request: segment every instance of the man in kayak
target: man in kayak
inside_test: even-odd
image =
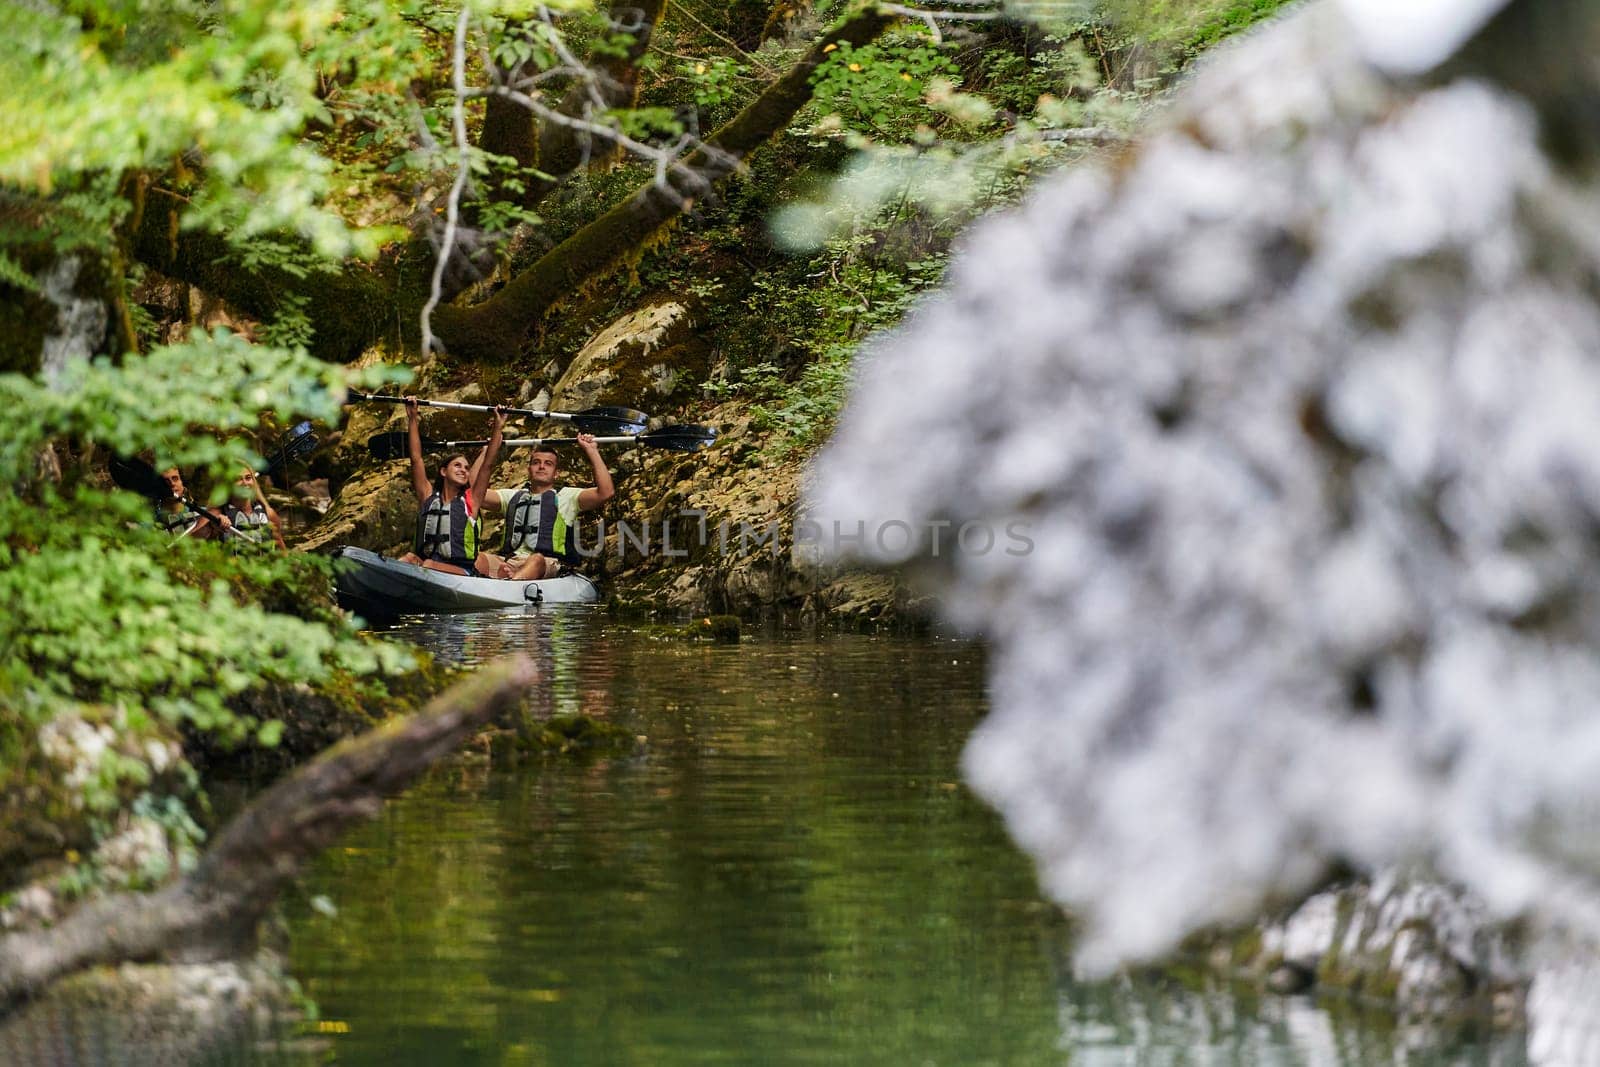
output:
[[[197,540],[222,539],[231,531],[232,522],[214,509],[199,509],[188,499],[181,471],[175,466],[161,472],[171,491],[170,498],[156,503],[154,513],[155,523],[177,539],[189,536]]]
[[[408,438],[413,486],[420,506],[414,550],[400,557],[401,561],[448,573],[471,574],[479,552],[481,529],[480,503],[486,494],[489,477],[502,441],[505,413],[497,408],[493,413],[491,437],[477,463],[470,466],[465,454],[454,454],[442,461],[437,491],[427,476],[421,448],[418,407],[415,397],[407,397]]]
[[[280,551],[288,551],[282,535],[280,517],[267,501],[260,487],[253,469],[246,467],[236,481],[229,500],[221,510],[232,526],[231,534],[224,539],[231,544],[265,546],[273,543]]]
[[[485,510],[505,512],[506,520],[499,554],[482,552],[476,564],[480,574],[523,581],[554,577],[582,562],[576,543],[576,525],[579,513],[598,509],[615,495],[612,478],[592,434],[578,434],[575,440],[589,461],[595,484],[585,488],[572,486],[556,487],[560,457],[550,448],[536,448],[529,454],[526,485],[518,488],[492,490],[484,499]]]

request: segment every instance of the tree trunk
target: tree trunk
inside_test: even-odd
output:
[[[386,797],[409,783],[470,733],[513,706],[537,677],[532,664],[521,657],[482,670],[433,700],[416,715],[339,744],[259,796],[219,834],[192,874],[152,894],[120,894],[90,902],[53,928],[0,938],[0,1008],[38,992],[57,979],[92,966],[134,961],[194,962],[238,957],[254,950],[257,926],[280,893],[312,859],[352,825],[377,813]]]
[[[878,36],[894,17],[868,7],[850,16],[816,41],[804,56],[785,74],[684,160],[683,168],[668,172],[666,189],[653,182],[637,190],[630,198],[586,225],[517,276],[486,302],[471,308],[439,308],[432,326],[453,358],[489,361],[516,351],[525,335],[554,304],[618,263],[666,223],[686,211],[750,153],[786,126],[812,95],[811,75],[833,47],[846,42],[858,47]]]
[[[655,27],[664,13],[667,0],[612,0],[611,13],[613,24],[626,23],[637,17],[639,25],[632,33],[632,42],[624,55],[609,55],[590,62],[600,77],[600,92],[606,109],[630,107],[636,102],[639,74],[637,64],[647,50]],[[607,144],[596,145],[588,132],[549,122],[538,134],[537,167],[548,177],[536,179],[530,184],[524,206],[531,208],[557,187],[563,178],[598,158],[609,158],[611,153]],[[594,110],[594,102],[586,86],[580,84],[570,88],[558,108],[563,114],[574,117],[585,116]]]
[[[386,333],[401,343],[417,343],[417,312],[425,301],[432,268],[432,252],[425,242],[412,242],[397,254],[372,264],[352,260],[335,266],[332,270],[304,275],[276,266],[239,266],[238,252],[223,237],[206,231],[180,230],[182,200],[168,191],[152,187],[130,238],[134,257],[151,268],[218,297],[250,317],[270,323],[286,310],[304,313],[315,329],[307,348],[318,357],[337,362],[350,362]]]

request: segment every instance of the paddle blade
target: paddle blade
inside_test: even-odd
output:
[[[367,449],[374,459],[382,461],[392,460],[406,457],[408,453],[407,431],[392,431],[373,435],[367,442]]]
[[[600,436],[640,434],[644,430],[650,416],[643,412],[623,407],[601,406],[573,413],[572,422],[579,431]]]
[[[642,445],[669,450],[684,452],[695,452],[711,445],[716,440],[717,432],[713,427],[686,424],[666,426],[640,435],[635,439]]]
[[[275,449],[266,459],[263,473],[280,480],[287,471],[288,464],[309,455],[320,442],[309,421],[302,421],[290,429],[279,441]]]
[[[108,465],[109,472],[114,483],[121,488],[137,493],[154,501],[167,501],[173,498],[172,489],[164,477],[149,464],[137,458],[113,456]]]

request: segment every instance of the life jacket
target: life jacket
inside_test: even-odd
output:
[[[265,507],[259,500],[253,501],[248,509],[242,509],[230,500],[223,508],[223,513],[234,526],[225,539],[229,542],[257,545],[267,545],[274,543],[270,520]]]
[[[163,503],[156,503],[154,509],[154,520],[156,524],[170,534],[178,535],[183,533],[198,519],[202,517],[202,513],[196,509],[185,499],[177,510],[168,510]]]
[[[524,552],[534,552],[575,566],[583,560],[577,551],[575,531],[559,513],[557,491],[553,488],[535,494],[527,484],[514,492],[507,506],[501,554],[508,557]]]
[[[469,507],[466,493],[457,496],[447,504],[437,490],[425,500],[419,510],[414,552],[424,560],[433,559],[471,570],[476,559],[481,532],[481,519],[476,510]]]

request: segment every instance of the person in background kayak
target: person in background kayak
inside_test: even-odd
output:
[[[188,499],[181,471],[176,466],[163,471],[162,475],[171,490],[170,499],[156,503],[154,517],[156,524],[171,534],[175,534],[175,538],[191,537],[197,540],[222,539],[231,532],[231,522],[215,509],[199,509]]]
[[[502,441],[505,412],[497,408],[493,413],[491,437],[477,463],[470,466],[465,454],[453,454],[442,461],[437,491],[427,475],[421,448],[418,407],[415,397],[406,397],[411,474],[419,505],[417,532],[413,550],[401,557],[401,561],[448,573],[471,574],[478,555],[481,532],[480,503],[486,494],[489,477]]]
[[[253,469],[246,467],[235,482],[230,499],[221,511],[231,524],[232,530],[225,540],[230,543],[264,546],[273,542],[280,551],[288,551],[282,535],[280,517],[267,501]]]
[[[485,510],[505,512],[506,520],[499,554],[484,552],[478,556],[477,571],[493,577],[521,580],[549,579],[577,566],[582,560],[576,545],[576,524],[579,513],[598,509],[614,496],[613,481],[592,434],[578,434],[575,440],[589,460],[595,484],[585,488],[556,486],[559,461],[557,453],[548,448],[534,448],[528,457],[527,482],[520,488],[491,490],[484,499]]]

